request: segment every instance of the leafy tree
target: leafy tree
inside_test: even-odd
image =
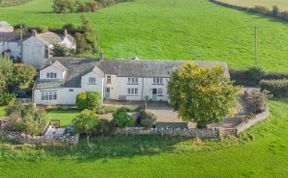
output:
[[[134,119],[130,116],[128,115],[127,110],[128,109],[122,108],[118,108],[120,109],[116,109],[118,110],[112,114],[113,116],[113,121],[115,124],[117,126],[122,128],[127,127],[133,126],[135,123]]]
[[[54,56],[57,57],[64,57],[69,55],[70,51],[69,49],[68,49],[62,45],[58,44],[54,44],[53,51]]]
[[[156,115],[150,112],[144,111],[144,110],[140,112],[140,115],[138,119],[140,120],[140,124],[144,127],[146,128],[150,128],[154,126],[157,119]]]
[[[9,80],[9,77],[8,77],[11,73],[13,65],[12,61],[6,56],[4,55],[0,55],[0,92],[6,91],[7,87],[7,83],[6,82],[8,78]]]
[[[69,12],[73,12],[75,3],[73,0],[54,0],[53,5],[52,7],[54,12],[59,13],[64,13],[64,14]]]
[[[277,5],[276,5],[272,6],[272,8],[271,15],[275,17],[278,17],[280,13],[280,11]]]
[[[82,133],[86,133],[87,135],[87,143],[89,147],[91,147],[90,142],[90,137],[94,129],[97,125],[99,122],[97,114],[93,111],[89,110],[85,109],[87,110],[83,110],[76,118],[72,120],[73,125],[74,123],[74,128],[75,132]]]
[[[87,45],[86,49],[90,49],[92,53],[93,52],[96,52],[97,48],[97,33],[93,27],[92,26],[90,22],[85,15],[82,14],[81,16],[81,20],[82,24],[80,30],[82,31],[85,38],[86,42],[88,46]]]
[[[101,97],[99,93],[97,92],[82,92],[78,94],[76,98],[76,103],[77,107],[81,110],[86,109],[95,110],[99,108],[100,104]]]
[[[16,100],[16,95],[14,94],[9,93],[5,92],[1,92],[0,95],[0,106],[8,106],[13,105]]]
[[[109,121],[105,119],[100,119],[99,123],[97,124],[96,129],[97,133],[100,133],[103,139],[104,135],[105,135],[110,133],[111,129],[111,125]]]
[[[46,123],[46,113],[44,109],[38,108],[33,104],[20,104],[18,103],[17,105],[11,106],[6,109],[6,114],[8,117],[8,121],[7,119],[8,125],[8,129],[11,131],[23,132],[30,135],[40,135]]]
[[[27,87],[31,84],[36,73],[36,71],[34,67],[30,65],[24,64],[14,64],[11,72],[8,76],[7,80],[6,80],[8,92],[9,91],[11,92],[18,88],[22,88]]]
[[[168,91],[172,107],[177,110],[184,121],[193,121],[197,122],[197,128],[204,128],[208,124],[216,122],[223,120],[226,115],[232,113],[232,111],[235,111],[235,107],[237,103],[237,93],[239,88],[233,86],[231,82],[224,76],[224,72],[222,67],[218,65],[215,65],[211,67],[201,67],[195,64],[191,63],[186,63],[181,66],[171,74],[171,78],[168,84]]]

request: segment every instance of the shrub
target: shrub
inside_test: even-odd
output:
[[[53,51],[53,55],[56,57],[64,57],[69,55],[70,54],[70,50],[65,47],[65,46],[58,44],[54,44]]]
[[[267,93],[265,92],[261,92],[257,90],[253,90],[247,94],[244,99],[248,102],[250,110],[253,114],[257,114],[262,112],[266,110],[267,108],[267,100],[268,102]]]
[[[98,114],[103,114],[112,113],[116,111],[118,109],[114,106],[102,106],[100,107],[96,110],[97,115]]]
[[[96,110],[98,107],[99,109],[101,97],[99,93],[97,92],[82,92],[78,94],[76,100],[76,104],[78,108],[78,109],[82,110],[85,109]]]
[[[16,100],[16,96],[15,94],[7,93],[0,93],[0,106],[4,106],[9,105],[7,106],[13,105]]]
[[[139,111],[140,107],[137,105],[124,105],[126,106],[122,106],[121,108],[126,109],[127,112],[135,112]]]
[[[108,135],[109,134],[114,130],[114,126],[113,122],[109,122],[108,120],[104,119],[100,119],[100,120],[96,127],[96,133],[101,135],[103,139],[104,135]]]
[[[270,80],[275,79],[273,80],[278,79],[288,79],[288,73],[285,73],[281,72],[283,73],[277,72],[268,72],[270,73],[265,73],[265,74],[262,79]]]
[[[247,73],[249,77],[251,80],[257,82],[255,83],[259,83],[259,82],[263,77],[265,73],[261,68],[256,67],[252,67],[248,69]]]
[[[154,126],[157,119],[156,115],[150,112],[144,111],[145,110],[141,111],[139,116],[138,121],[140,124],[142,126],[146,128],[150,128]]]
[[[260,83],[261,90],[266,90],[270,91],[273,95],[273,96],[278,97],[282,97],[287,98],[288,96],[288,81],[287,79],[284,79],[280,80],[262,80]]]
[[[124,108],[121,108],[117,109],[113,114],[113,121],[116,126],[119,127],[123,128],[126,127],[134,126],[135,122],[133,118],[132,117],[128,115],[127,110]]]
[[[23,132],[30,135],[37,135],[41,134],[43,130],[46,123],[45,116],[46,116],[46,112],[42,109],[41,108],[37,108],[32,104],[25,105],[23,104],[16,104],[18,105],[8,107],[6,110],[6,114],[8,117],[7,123],[7,127],[9,131]]]

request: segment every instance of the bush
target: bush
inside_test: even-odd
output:
[[[103,137],[106,135],[110,134],[115,129],[114,124],[113,122],[109,122],[108,120],[104,119],[100,119],[100,120],[96,127],[96,133],[101,135]]]
[[[140,107],[137,105],[124,105],[126,106],[122,106],[121,108],[126,109],[127,112],[135,112],[139,111]]]
[[[100,107],[96,110],[97,115],[98,114],[103,114],[112,113],[116,111],[118,109],[114,106],[102,106]]]
[[[56,57],[64,57],[70,55],[71,50],[67,49],[65,46],[58,44],[54,44],[53,51],[53,55]]]
[[[262,79],[270,80],[274,80],[279,79],[277,80],[282,79],[288,79],[288,73],[273,72],[268,72],[270,73],[265,73],[265,74]]]
[[[78,108],[78,109],[82,110],[86,109],[93,110],[97,110],[99,108],[100,104],[101,97],[99,93],[97,92],[82,92],[78,94],[76,100],[76,104]]]
[[[120,108],[118,109],[113,114],[113,121],[115,125],[115,126],[123,128],[125,127],[129,127],[134,126],[135,122],[133,118],[132,117],[128,115],[127,110],[124,108]]]
[[[13,105],[16,100],[16,96],[15,94],[7,93],[0,93],[0,106],[5,106],[9,105],[7,106]]]
[[[266,111],[268,103],[267,101],[268,101],[267,93],[265,92],[261,92],[257,90],[253,90],[250,92],[246,94],[248,95],[244,95],[244,99],[248,102],[251,113],[256,114]]]
[[[265,73],[261,68],[256,67],[252,67],[248,69],[247,73],[249,77],[251,80],[257,82],[255,83],[259,83],[259,82],[263,77]]]
[[[262,80],[260,83],[261,90],[266,90],[270,91],[273,95],[273,96],[278,97],[288,98],[288,81],[287,79],[284,79],[280,80]]]
[[[46,113],[43,109],[39,108],[37,108],[32,104],[25,105],[23,104],[16,104],[18,105],[8,107],[6,110],[6,115],[8,116],[7,125],[7,129],[10,131],[22,132],[26,134],[33,135],[40,135],[42,132],[46,124],[46,118],[45,120]]]
[[[154,126],[157,119],[156,115],[150,112],[144,111],[145,110],[141,111],[139,116],[138,119],[137,119],[141,126],[145,127],[146,128],[150,128]]]

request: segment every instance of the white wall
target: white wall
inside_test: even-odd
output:
[[[101,78],[103,77],[97,75],[93,72],[91,72],[87,74],[83,76],[82,75],[81,82],[81,87],[83,91],[97,91],[101,96],[102,101],[103,99],[103,88],[104,78]],[[91,77],[96,78],[96,85],[90,85],[89,82],[89,78]]]
[[[69,37],[64,37],[63,41],[58,44],[60,44],[69,49],[73,49],[76,50],[76,43],[72,43],[68,38]]]
[[[45,57],[45,44],[35,37],[33,36],[31,36],[31,37],[24,41],[23,44],[23,48],[22,61],[23,63],[32,65],[36,67],[36,68],[40,68],[42,65],[44,61]]]
[[[40,79],[48,79],[47,77],[47,73],[55,73],[57,74],[57,78],[55,79],[62,80],[66,77],[65,76],[66,71],[63,71],[52,65],[49,66],[41,70],[40,71]],[[53,80],[55,80],[54,78]]]
[[[55,104],[59,104],[63,105],[67,104],[68,105],[72,105],[76,104],[76,97],[79,93],[83,91],[81,88],[57,88],[53,89],[52,87],[52,89],[34,90],[33,95],[34,103],[39,104],[46,105],[51,104],[51,105]],[[57,92],[57,100],[48,100],[50,101],[45,100],[41,100],[41,92],[51,92]],[[69,91],[69,89],[71,89],[74,91]]]
[[[7,42],[3,42],[3,44],[0,44],[0,53],[1,53],[9,49],[11,50],[11,56],[16,59],[18,58],[16,57],[21,57],[21,46],[20,42],[9,42],[5,41]]]

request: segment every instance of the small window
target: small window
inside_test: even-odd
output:
[[[69,89],[69,92],[74,92],[74,89]]]
[[[128,80],[128,84],[133,85],[137,85],[138,83],[138,78],[134,77],[129,77]]]
[[[89,79],[88,83],[89,81],[89,85],[96,85],[96,78],[92,77],[89,77],[88,81]]]
[[[163,78],[153,78],[153,84],[155,84],[162,85],[163,83]]]
[[[158,88],[157,94],[159,95],[163,95],[163,89],[162,88]]]
[[[107,79],[106,83],[109,84],[111,84],[111,75],[107,75]]]
[[[138,88],[128,88],[128,95],[137,95],[138,93]]]
[[[47,73],[46,76],[46,78],[51,79],[56,79],[57,77],[57,73]]]

